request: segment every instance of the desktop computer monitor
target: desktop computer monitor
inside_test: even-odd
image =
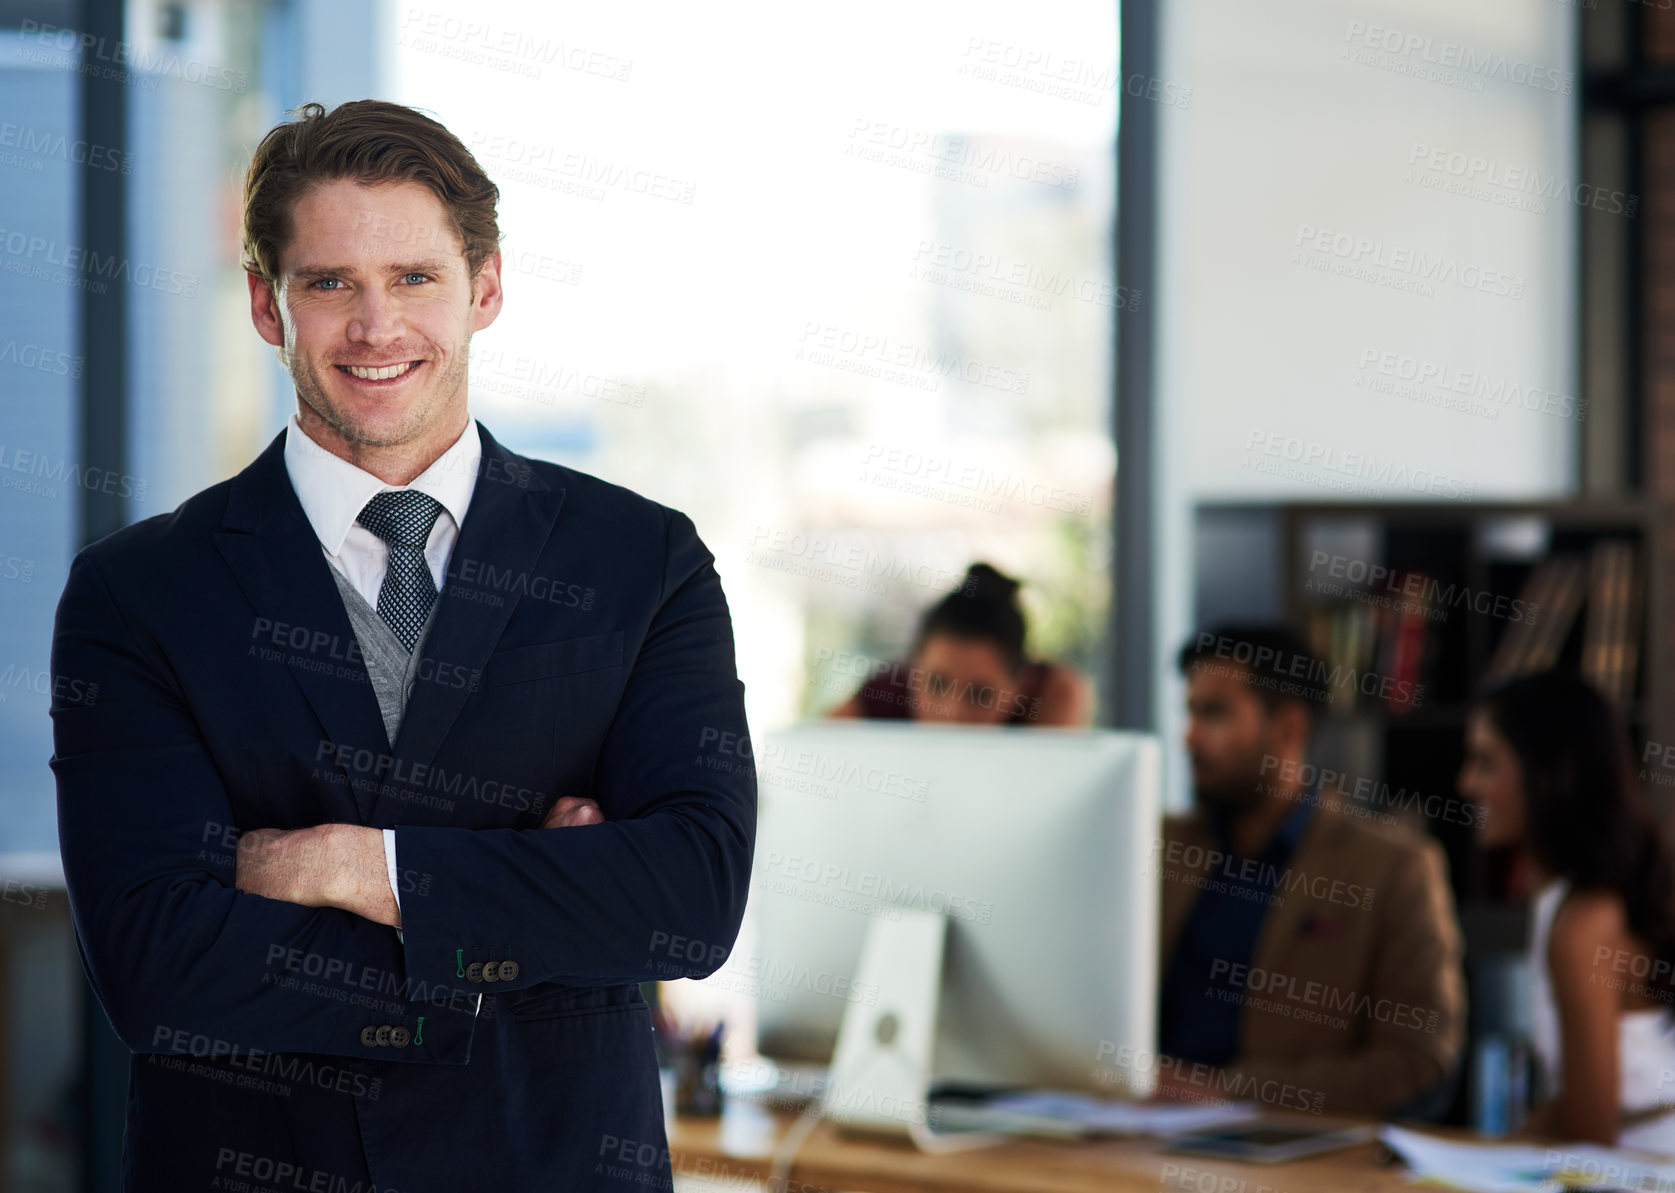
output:
[[[758,1048],[764,1056],[791,1062],[829,1063],[846,1007],[877,993],[856,983],[857,966],[871,922],[901,918],[904,908],[945,914],[946,928],[931,1077],[939,1082],[983,1086],[1037,1086],[1112,1094],[1150,1092],[1151,1072],[1117,1065],[1115,1057],[1150,1057],[1155,1046],[1159,897],[1154,859],[1161,828],[1161,749],[1155,737],[1125,732],[827,721],[767,734],[755,746],[760,813],[750,909],[757,937],[750,967],[757,998]]]

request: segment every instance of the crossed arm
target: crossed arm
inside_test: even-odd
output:
[[[235,885],[241,891],[305,906],[338,908],[388,926],[400,927],[400,909],[388,879],[382,829],[344,823],[330,823],[293,830],[263,829],[243,833],[238,840]],[[596,801],[567,796],[559,799],[544,817],[539,829],[584,826],[604,820]]]

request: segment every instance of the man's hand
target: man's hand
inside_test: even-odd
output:
[[[399,910],[389,882],[381,829],[345,824],[328,824],[293,830],[261,829],[244,833],[239,839],[235,883],[239,890],[306,906],[336,907],[389,926],[400,926]]]
[[[604,818],[597,803],[588,799],[566,796],[560,798],[546,814],[539,827],[543,829],[582,826],[604,822]]]
[[[239,890],[305,906],[336,907],[389,926],[400,927],[399,907],[390,886],[381,829],[338,823],[293,830],[261,829],[243,833],[238,840],[235,884]],[[557,800],[541,821],[541,829],[584,826],[604,822],[596,801],[567,796]]]

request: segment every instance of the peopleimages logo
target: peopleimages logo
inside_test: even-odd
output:
[[[1478,85],[1471,89],[1481,90],[1481,81],[1502,81],[1565,95],[1571,94],[1574,83],[1573,72],[1540,65],[1518,58],[1424,35],[1351,19],[1344,37],[1352,48],[1376,51],[1417,64],[1459,72]]]
[[[79,54],[84,70],[96,63],[106,63],[107,76],[121,80],[131,73],[139,75],[148,88],[155,85],[151,76],[162,76],[240,94],[245,92],[249,83],[249,72],[182,58],[178,54],[160,50],[149,53],[129,43],[25,18],[19,24],[18,31],[21,36],[61,52]],[[26,60],[36,60],[37,54],[25,53]]]
[[[18,150],[18,162],[33,162],[38,173],[40,160],[51,158],[108,172],[119,172],[126,176],[132,173],[132,154],[80,139],[72,140],[53,130],[41,129],[9,122],[0,122],[0,149]],[[12,155],[0,155],[1,160]]]
[[[894,341],[884,335],[811,320],[805,322],[794,359],[830,365],[878,379],[913,383],[914,388],[937,390],[941,379],[952,377],[972,385],[1023,395],[1027,394],[1031,374],[917,344]],[[845,357],[861,363],[854,367],[841,362]]]
[[[1013,295],[1037,309],[1050,309],[1054,297],[1067,297],[1097,306],[1127,310],[1138,310],[1140,291],[1117,285],[1112,281],[1080,274],[1072,269],[1057,267],[1050,270],[1037,264],[1006,258],[1003,254],[979,252],[944,242],[920,239],[913,259],[920,279],[948,284],[951,275],[965,275],[970,284],[958,287],[997,297]]]
[[[794,571],[785,560],[797,559],[821,569],[834,569],[861,577],[911,584],[940,591],[955,587],[970,597],[976,581],[964,581],[964,572],[895,557],[879,551],[870,543],[842,533],[817,531],[810,533],[771,527],[757,523],[749,541],[746,561]],[[874,591],[883,592],[882,584]]]
[[[603,200],[609,189],[691,205],[698,183],[617,161],[571,150],[566,146],[524,140],[496,132],[473,131],[465,141],[477,158],[504,164],[494,172],[499,179],[509,170],[519,180],[578,194],[588,199]]]
[[[1547,201],[1557,201],[1632,218],[1638,213],[1639,196],[1614,189],[1607,189],[1559,174],[1546,174],[1536,168],[1511,164],[1477,155],[1414,141],[1407,156],[1410,169],[1408,180],[1425,187],[1487,200],[1501,206],[1519,208],[1545,214]]]
[[[1216,957],[1210,967],[1211,981],[1223,980],[1240,996],[1238,1000],[1262,1010],[1275,1011],[1288,1017],[1318,1022],[1341,1029],[1349,1025],[1345,1015],[1372,1020],[1383,1024],[1436,1034],[1440,1019],[1439,1012],[1386,997],[1382,998],[1316,981],[1301,981],[1295,976]],[[1336,1020],[1309,1019],[1288,1003],[1341,1016]]]
[[[762,879],[781,879],[817,887],[834,888],[837,892],[878,900],[887,905],[932,911],[979,924],[990,923],[993,912],[992,903],[949,892],[913,880],[901,881],[869,870],[857,870],[813,858],[788,855],[773,849],[762,859],[760,870]]]
[[[1001,499],[1053,511],[1087,517],[1093,508],[1091,495],[1050,485],[1036,477],[996,471],[975,460],[925,454],[915,450],[874,443],[868,447],[860,479],[905,491],[925,490],[925,496],[949,490],[964,490],[976,500],[999,498],[980,507],[990,512],[999,512]],[[898,481],[893,484],[885,484],[885,477]]]
[[[854,119],[844,156],[986,188],[991,179],[1002,176],[1066,190],[1076,189],[1080,171],[978,138],[937,133],[861,116]]]
[[[1412,355],[1366,347],[1360,351],[1358,367],[1362,375],[1356,383],[1374,389],[1381,388],[1371,382],[1371,375],[1394,382],[1406,382],[1439,395],[1431,404],[1450,405],[1447,399],[1453,397],[1483,402],[1492,417],[1497,417],[1500,408],[1512,408],[1580,421],[1585,418],[1589,400],[1571,394],[1552,391],[1535,384],[1522,385],[1505,377],[1499,377],[1480,371],[1461,369]]]
[[[1342,275],[1377,281],[1387,278],[1401,281],[1416,292],[1430,297],[1436,284],[1448,284],[1489,295],[1522,300],[1527,279],[1478,264],[1372,238],[1300,223],[1294,241],[1294,263],[1342,267],[1329,270]],[[1306,252],[1325,254],[1317,258],[1302,255]]]
[[[487,22],[469,19],[438,11],[409,7],[402,18],[399,43],[420,51],[539,79],[545,66],[553,66],[614,81],[629,82],[634,60],[512,28],[496,28]]]
[[[1100,1040],[1090,1077],[1102,1084],[1124,1083],[1126,1073],[1145,1073],[1155,1070],[1158,1075],[1199,1089],[1177,1092],[1177,1098],[1194,1102],[1257,1101],[1267,1105],[1319,1114],[1324,1104],[1324,1093],[1270,1079],[1261,1080],[1214,1065],[1188,1061],[1109,1040]]]
[[[1299,798],[1317,802],[1323,794],[1338,797],[1338,810],[1367,817],[1386,807],[1405,813],[1414,812],[1430,820],[1482,827],[1486,816],[1485,807],[1434,793],[1426,793],[1363,776],[1355,776],[1326,767],[1265,754],[1259,769],[1263,788],[1277,793],[1301,790]]]
[[[1292,436],[1251,429],[1247,436],[1245,467],[1290,476],[1294,470],[1297,479],[1310,479],[1311,473],[1333,482],[1333,487],[1349,488],[1359,492],[1378,492],[1378,487],[1405,488],[1417,493],[1452,499],[1470,499],[1475,493],[1476,481],[1462,479],[1430,469],[1416,468],[1365,452],[1349,451]]]
[[[1193,87],[1138,74],[1120,77],[1116,68],[1109,60],[1094,61],[1063,55],[1057,51],[979,36],[970,36],[957,73],[978,80],[995,82],[1054,98],[1062,98],[1097,106],[1120,85],[1123,95],[1133,99],[1144,99],[1184,109],[1190,107]]]
[[[769,742],[760,750],[757,772],[760,781],[770,784],[776,783],[776,772],[838,783],[849,787],[921,803],[926,802],[929,786],[928,780],[876,766],[864,766],[847,757],[836,757],[805,748],[791,749],[780,743]]]
[[[1346,586],[1365,592],[1377,590],[1397,598],[1413,598],[1410,609],[1407,601],[1399,602],[1403,611],[1419,612],[1426,608],[1435,620],[1445,619],[1448,609],[1458,608],[1515,622],[1535,620],[1540,606],[1522,599],[1451,582],[1445,585],[1430,576],[1315,548],[1311,554],[1308,579],[1303,590],[1332,595],[1343,595],[1341,587],[1330,581],[1344,581]]]
[[[1419,707],[1426,686],[1373,671],[1326,663],[1323,659],[1284,651],[1203,630],[1197,635],[1198,668],[1208,669],[1218,667],[1203,656],[1211,655],[1238,668],[1241,681],[1258,687],[1315,700],[1329,699],[1334,692],[1344,689],[1364,695]],[[1230,667],[1211,672],[1234,674]]]
[[[871,1006],[876,1005],[879,992],[878,984],[856,981],[853,977],[824,970],[814,970],[805,965],[783,962],[756,956],[741,959],[735,955],[719,973],[742,979],[759,991],[780,996],[775,1001],[785,1001],[785,993],[792,988],[849,1002],[856,1002]]]
[[[1231,884],[1252,884],[1273,895],[1301,892],[1315,899],[1361,910],[1371,910],[1377,893],[1371,888],[1322,874],[1311,875],[1290,866],[1283,867],[1249,858],[1238,858],[1219,849],[1173,840],[1154,839],[1148,851],[1146,877],[1158,876],[1184,882],[1194,876],[1216,884],[1215,889],[1231,893]],[[1268,900],[1274,906],[1284,904],[1281,898]],[[1200,881],[1188,885],[1204,885]],[[1263,901],[1252,896],[1252,901]]]
[[[20,230],[0,229],[0,253],[12,259],[6,263],[6,271],[69,284],[76,279],[127,282],[139,287],[195,299],[200,281],[196,275],[181,274],[171,269],[112,255],[107,255],[73,244],[64,244]]]

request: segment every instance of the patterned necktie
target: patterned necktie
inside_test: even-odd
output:
[[[415,490],[383,491],[370,498],[356,520],[389,545],[388,564],[377,599],[377,611],[411,653],[415,649],[438,592],[424,553],[425,545],[443,506],[429,495]]]

